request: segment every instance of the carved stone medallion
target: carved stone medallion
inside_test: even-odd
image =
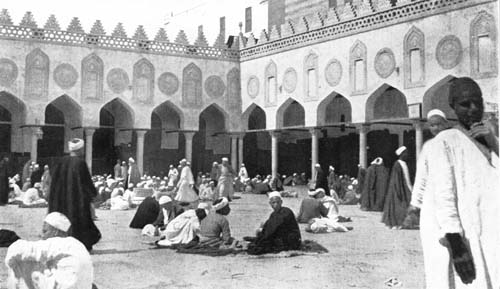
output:
[[[73,87],[75,85],[78,78],[78,73],[75,68],[71,65],[67,63],[64,63],[57,66],[54,71],[54,80],[58,86],[64,89],[69,89]]]
[[[328,84],[333,87],[339,84],[340,81],[342,77],[342,66],[340,62],[336,59],[333,59],[326,65],[325,70],[325,77]]]
[[[112,91],[117,94],[123,93],[127,88],[129,86],[130,82],[128,75],[123,69],[119,68],[112,68],[108,73],[106,79],[108,86],[111,90]]]
[[[292,93],[295,91],[297,83],[297,75],[296,71],[292,68],[288,68],[285,72],[284,74],[283,81],[283,86],[286,92],[288,93]]]
[[[247,86],[247,91],[248,95],[252,98],[254,98],[258,95],[259,91],[259,81],[257,77],[253,76],[251,76],[248,81]]]
[[[386,78],[390,76],[393,72],[394,71],[396,66],[395,59],[393,52],[388,48],[382,48],[377,54],[374,62],[375,70],[377,73],[381,78]]]
[[[454,67],[460,63],[462,56],[463,51],[462,50],[462,46],[460,40],[456,36],[452,35],[447,35],[440,40],[436,48],[436,58],[441,67],[445,69],[450,69]]]
[[[0,85],[3,86],[10,86],[17,78],[18,74],[18,70],[17,66],[12,60],[4,58],[3,58],[1,59],[0,60]]]
[[[205,82],[205,90],[209,97],[216,98],[223,96],[226,88],[224,82],[219,76],[213,75],[207,78]]]
[[[162,74],[161,74],[159,78],[158,79],[158,86],[160,91],[166,95],[170,96],[174,94],[178,91],[179,85],[179,81],[176,75],[170,72],[166,72]]]

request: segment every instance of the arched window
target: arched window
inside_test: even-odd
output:
[[[424,35],[422,31],[415,27],[412,27],[406,35],[404,39],[404,60],[405,82],[405,88],[409,88],[423,86],[425,85],[425,48]]]
[[[367,65],[366,61],[367,53],[366,47],[361,41],[357,40],[351,48],[350,53],[350,79],[352,94],[361,94],[366,93],[367,81]]]
[[[481,11],[471,23],[470,30],[471,63],[472,75],[478,78],[484,78],[495,77],[498,71],[496,51],[497,43],[497,32],[494,17],[485,11]]]
[[[265,73],[265,102],[267,106],[271,106],[276,105],[277,99],[277,69],[276,64],[272,61],[271,61],[266,68]]]

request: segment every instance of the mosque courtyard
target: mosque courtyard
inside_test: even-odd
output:
[[[96,210],[99,219],[96,223],[103,236],[92,252],[95,278],[94,282],[99,289],[125,288],[130,289],[177,288],[328,288],[391,288],[384,283],[390,278],[396,278],[400,283],[399,288],[424,288],[424,280],[422,250],[418,231],[398,230],[389,230],[380,221],[382,213],[361,211],[358,206],[340,206],[341,215],[352,218],[353,231],[346,233],[312,234],[304,231],[304,225],[301,225],[302,240],[314,240],[328,249],[328,253],[319,254],[311,253],[291,257],[284,254],[273,254],[255,257],[244,254],[215,257],[178,253],[168,249],[156,249],[151,245],[152,239],[140,236],[140,230],[129,229],[128,225],[136,210],[122,211]],[[266,195],[243,195],[230,204],[232,212],[228,215],[232,235],[238,239],[252,235],[259,223],[265,221],[271,212]],[[14,230],[22,239],[37,240],[41,230],[43,217],[46,212],[46,208],[26,209],[11,205],[0,208],[0,228]],[[6,288],[7,269],[3,263],[7,249],[0,247],[0,289]],[[297,214],[301,200],[306,194],[304,187],[300,192],[299,198],[284,198],[283,205],[289,207]]]

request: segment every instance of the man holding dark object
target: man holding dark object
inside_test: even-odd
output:
[[[428,147],[429,190],[423,195],[421,214],[422,239],[427,288],[500,288],[500,232],[498,225],[500,218],[500,195],[498,191],[498,139],[490,129],[481,122],[484,110],[482,94],[480,88],[472,79],[464,77],[453,80],[450,85],[449,103],[457,115],[459,123],[456,127],[440,132]]]

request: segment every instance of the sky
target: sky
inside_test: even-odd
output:
[[[19,24],[26,11],[31,11],[39,27],[43,27],[50,15],[54,13],[63,31],[67,28],[73,17],[78,17],[85,31],[89,32],[95,20],[100,19],[108,36],[119,22],[123,23],[128,36],[132,37],[138,25],[143,25],[149,38],[153,39],[160,27],[166,28],[170,41],[174,41],[179,30],[183,29],[186,33],[190,42],[193,43],[197,36],[198,25],[203,25],[203,30],[209,44],[213,44],[219,32],[219,17],[226,16],[226,35],[237,35],[239,31],[238,22],[244,22],[245,8],[251,6],[254,14],[253,24],[255,37],[259,36],[261,30],[267,27],[267,3],[261,4],[262,0],[133,0],[82,0],[78,1],[66,0],[13,0],[1,2],[0,9],[7,8],[14,23]]]

